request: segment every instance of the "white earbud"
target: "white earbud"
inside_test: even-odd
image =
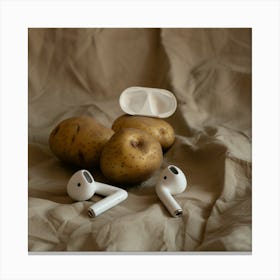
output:
[[[169,165],[169,166],[165,168],[161,174],[159,179],[156,185],[156,193],[173,217],[178,217],[183,214],[183,210],[177,202],[172,195],[182,193],[186,189],[187,185],[187,181],[185,176],[183,172],[177,167],[173,165]]]
[[[73,174],[69,181],[67,185],[67,193],[73,200],[78,201],[82,201],[90,199],[95,193],[105,197],[88,208],[88,213],[90,217],[95,217],[99,215],[105,211],[115,206],[127,198],[128,195],[126,191],[120,188],[105,184],[94,181],[92,175],[86,170],[80,170]]]

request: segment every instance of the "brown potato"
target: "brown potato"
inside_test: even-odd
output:
[[[164,150],[168,149],[173,143],[175,139],[174,130],[171,125],[167,122],[161,119],[152,117],[138,116],[132,116],[127,114],[121,116],[115,120],[111,128],[116,132],[123,128],[135,128],[140,129],[150,134],[159,141],[163,149]]]
[[[126,128],[120,130],[113,135],[103,148],[100,159],[100,167],[102,172],[105,177],[114,183],[118,184],[122,187],[133,184],[139,183],[151,177],[156,170],[160,168],[163,159],[162,150],[159,142],[149,134],[142,130],[131,128]]]
[[[111,129],[105,127],[99,123],[94,118],[87,116],[82,116],[78,117],[73,117],[62,121],[54,128],[49,137],[49,145],[52,152],[62,161],[84,168],[91,168],[97,166],[99,162],[100,155],[104,145],[114,133]]]

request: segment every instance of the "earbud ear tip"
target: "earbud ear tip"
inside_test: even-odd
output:
[[[84,201],[89,199],[94,195],[95,189],[94,180],[91,180],[92,177],[88,171],[84,170],[80,170],[75,173],[72,176],[69,181],[67,185],[67,192],[68,194],[73,200],[78,201]],[[89,176],[88,180],[85,174]]]

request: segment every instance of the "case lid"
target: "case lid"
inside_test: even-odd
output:
[[[175,111],[177,107],[177,102],[175,96],[169,91],[164,89],[141,87],[130,87],[125,89],[120,96],[119,101],[121,109],[126,113],[132,115],[138,115],[154,117],[162,118],[166,118],[172,115]]]

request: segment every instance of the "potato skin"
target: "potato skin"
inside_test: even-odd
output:
[[[103,147],[114,133],[110,128],[105,127],[96,121],[93,117],[85,116],[79,116],[66,119],[59,123],[52,131],[49,137],[49,146],[52,152],[61,160],[67,163],[75,165],[84,168],[93,168],[99,164],[100,155]]]
[[[130,185],[139,183],[147,179],[152,176],[154,172],[160,168],[163,158],[162,149],[160,144],[154,137],[142,130],[131,128],[126,128],[120,130],[114,134],[104,147],[101,154],[100,161],[100,167],[103,175],[113,183],[124,188]]]
[[[163,150],[167,150],[173,143],[175,139],[174,129],[172,127],[169,123],[161,119],[152,117],[138,116],[134,116],[126,114],[117,118],[112,125],[112,129],[116,132],[123,128],[135,128],[140,129],[150,134],[159,141],[161,145]]]

